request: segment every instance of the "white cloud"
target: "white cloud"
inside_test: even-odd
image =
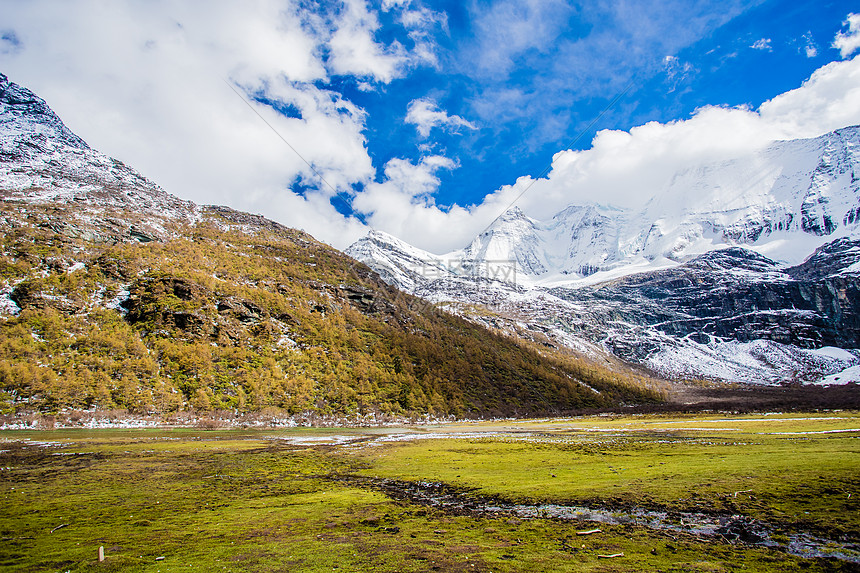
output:
[[[480,204],[441,208],[434,200],[441,170],[455,170],[457,163],[425,146],[417,163],[398,158],[386,162],[380,182],[366,148],[364,112],[325,85],[336,75],[345,75],[370,91],[403,74],[418,61],[431,61],[433,45],[421,47],[428,26],[444,26],[445,19],[399,0],[386,1],[410,33],[416,32],[415,50],[378,41],[379,20],[364,0],[347,0],[334,15],[312,17],[292,2],[254,0],[253,5],[213,0],[201,11],[198,2],[155,0],[145,3],[35,1],[4,4],[0,65],[10,78],[42,95],[72,129],[97,148],[126,161],[175,194],[202,203],[219,203],[263,214],[344,248],[365,230],[356,220],[343,218],[330,203],[332,192],[226,84],[225,79],[257,97],[291,106],[296,117],[285,117],[266,105],[253,103],[255,109],[340,192],[364,185],[352,204],[372,225],[439,253],[463,246],[509,205],[526,186],[533,185],[518,204],[532,216],[547,216],[572,203],[596,201],[638,206],[682,166],[706,158],[731,157],[779,138],[808,137],[860,121],[860,59],[833,63],[818,70],[803,86],[763,104],[758,110],[706,107],[687,120],[598,133],[590,150],[558,152],[549,177],[535,181],[527,176],[488,195]],[[645,56],[634,56],[631,65],[638,65],[650,54],[674,53],[693,36],[666,40],[665,30],[676,11],[663,8],[651,21],[619,13],[617,21],[627,26],[619,37],[602,36],[568,46],[561,63],[571,83],[595,78],[578,63],[595,61],[595,53],[623,54],[627,45],[646,45]],[[561,4],[549,3],[545,9],[535,0],[523,5],[530,23],[508,22],[509,43],[487,57],[503,68],[526,50],[544,50],[557,34],[558,12],[566,15]],[[474,123],[442,110],[428,98],[411,103],[408,118],[425,137],[434,129],[475,129]],[[498,84],[491,100],[473,102],[473,112],[505,122],[499,110],[525,107],[535,99],[523,90]],[[484,23],[483,45],[500,36],[491,27],[516,7],[506,0]],[[288,189],[299,179],[309,187],[301,197]],[[697,24],[699,31],[712,27],[710,21]],[[587,89],[605,89],[602,79]],[[846,38],[857,36],[851,23]]]
[[[422,7],[416,9],[404,10],[401,15],[399,21],[409,31],[408,35],[414,44],[411,53],[413,64],[423,63],[439,68],[439,61],[436,45],[433,38],[433,33],[438,29],[448,34],[447,14],[443,12],[436,12]]]
[[[461,117],[456,115],[449,116],[444,110],[440,110],[435,102],[425,98],[414,100],[408,105],[407,114],[405,120],[407,123],[414,124],[419,134],[423,137],[428,137],[431,131],[435,127],[440,127],[455,131],[461,127],[476,130],[477,126]]]
[[[379,22],[362,0],[350,0],[329,20],[302,10],[296,2],[260,0],[241,4],[227,0],[209,1],[203,10],[198,2],[157,0],[145,3],[34,1],[4,5],[0,66],[9,77],[45,98],[70,127],[96,148],[124,160],[174,194],[201,203],[216,203],[265,214],[287,225],[303,228],[342,248],[359,235],[361,225],[340,215],[328,202],[332,192],[301,159],[309,161],[337,191],[350,191],[352,184],[371,181],[376,173],[366,148],[364,112],[325,86],[331,75],[348,75],[367,84],[368,89],[397,77],[409,57],[399,44],[383,45],[373,38]],[[259,98],[291,106],[299,117],[284,117],[267,105],[252,103],[256,111],[303,156],[299,158],[229,87],[228,82]],[[289,190],[298,179],[308,188],[302,197]]]
[[[762,38],[754,42],[750,47],[753,49],[764,51],[772,51],[772,44],[771,46],[772,40],[769,38]]]
[[[292,193],[287,194],[279,193],[279,188],[273,187],[269,193],[264,192],[256,194],[245,201],[243,210],[261,214],[271,219],[283,222],[289,226],[306,231],[316,238],[328,242],[342,250],[366,234],[368,228],[355,219],[342,217],[323,194],[312,193],[302,197]],[[277,202],[272,202],[272,197],[278,197]]]
[[[817,57],[818,53],[818,47],[814,40],[812,36],[812,32],[808,31],[803,37],[804,42],[803,51],[807,58],[813,58]]]
[[[437,155],[425,157],[417,164],[401,159],[393,159],[386,164],[384,182],[370,184],[353,199],[353,206],[366,214],[368,223],[371,227],[383,230],[413,244],[439,252],[449,251],[461,246],[479,232],[482,222],[493,218],[505,200],[513,200],[512,196],[504,192],[494,194],[477,206],[466,208],[456,205],[446,210],[439,208],[433,200],[433,194],[440,184],[436,172],[441,169],[452,169],[457,166],[451,159]]]
[[[383,83],[388,83],[401,75],[408,62],[408,56],[403,46],[397,41],[386,47],[377,42],[374,36],[380,25],[375,13],[369,10],[365,0],[344,0],[344,9],[336,24],[337,26],[329,41],[330,54],[329,65],[334,73],[340,75],[353,75],[370,78]]]
[[[663,66],[668,80],[672,86],[669,92],[675,91],[680,83],[687,79],[694,68],[689,62],[681,62],[678,57],[669,55],[663,59]]]
[[[706,107],[699,109],[690,119],[662,124],[653,122],[625,131],[604,130],[596,135],[589,149],[582,151],[563,151],[556,153],[549,176],[537,180],[523,177],[489,195],[478,205],[465,207],[457,206],[446,212],[427,199],[432,182],[423,188],[425,199],[416,200],[415,192],[400,190],[402,183],[396,177],[371,189],[366,197],[357,196],[355,204],[371,214],[369,224],[432,252],[443,253],[464,246],[527,189],[517,203],[528,215],[545,219],[571,204],[597,203],[640,208],[680,170],[697,164],[734,158],[759,149],[775,140],[814,137],[839,128],[860,123],[860,57],[852,60],[832,63],[817,70],[801,87],[780,95],[765,103],[757,110],[746,108]],[[433,171],[419,165],[410,168]]]
[[[407,7],[411,4],[411,0],[383,0],[382,5],[383,11],[389,11],[393,8],[403,8]]]
[[[839,50],[842,58],[846,58],[855,52],[860,46],[860,14],[850,13],[842,24],[848,26],[848,30],[845,32],[840,31],[836,36],[832,44],[833,47]]]
[[[470,72],[497,77],[505,77],[514,66],[514,58],[530,50],[547,51],[565,28],[567,20],[575,9],[561,0],[502,0],[484,5],[472,2],[470,8],[474,22],[476,38],[469,57]]]
[[[21,48],[21,43],[14,30],[0,30],[0,54],[8,55],[17,53]]]
[[[612,98],[633,81],[638,86],[642,80],[664,72],[665,54],[679,54],[752,7],[759,1],[729,0],[719,3],[676,0],[632,0],[621,2],[579,2],[491,0],[467,3],[475,24],[475,39],[459,52],[459,72],[478,81],[478,89],[466,100],[474,112],[470,117],[481,121],[482,125],[494,125],[517,121],[539,123],[590,98]],[[563,137],[563,133],[541,127],[526,136],[522,143],[523,149],[533,149]],[[669,82],[669,89],[677,89],[684,78],[680,75]]]
[[[860,57],[848,61],[834,62],[817,69],[801,87],[782,94],[762,104],[759,111],[764,131],[774,134],[775,139],[784,139],[816,136],[846,126],[860,124]]]
[[[819,69],[799,88],[780,95],[765,103],[757,110],[742,108],[707,107],[699,109],[691,119],[663,124],[653,122],[625,131],[600,131],[586,151],[562,151],[556,155],[548,178],[537,181],[519,204],[526,212],[545,217],[572,203],[595,202],[639,208],[657,191],[665,187],[675,173],[686,166],[736,157],[757,149],[775,140],[814,137],[835,129],[860,123],[860,59],[833,63]]]

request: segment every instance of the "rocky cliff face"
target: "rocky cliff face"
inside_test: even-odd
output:
[[[742,342],[765,340],[806,349],[813,349],[830,346],[851,349],[860,348],[860,286],[857,275],[849,270],[860,258],[860,241],[843,239],[819,249],[804,265],[782,269],[773,261],[746,249],[734,248],[709,253],[677,268],[628,276],[615,281],[575,290],[562,288],[553,289],[552,293],[560,298],[586,305],[598,323],[624,322],[637,327],[650,328],[677,339],[688,339],[703,344],[727,340]],[[646,343],[638,345],[634,358],[656,351]],[[627,352],[623,346],[615,349],[621,354]],[[636,341],[625,340],[625,347]]]

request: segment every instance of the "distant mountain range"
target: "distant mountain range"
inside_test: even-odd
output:
[[[227,417],[263,414],[284,424],[323,420],[370,422],[418,417],[520,415],[660,402],[664,399],[650,380],[618,364],[601,367],[523,340],[514,339],[435,308],[384,283],[372,270],[308,235],[261,217],[218,206],[200,206],[174,197],[126,165],[95,150],[70,131],[42,99],[0,74],[0,426],[4,416],[89,410],[127,410],[135,414],[170,415],[178,411],[220,412]]]
[[[812,139],[776,142],[757,153],[727,161],[690,166],[676,173],[667,187],[657,190],[641,212],[599,205],[571,205],[546,221],[537,221],[513,206],[463,249],[443,255],[433,255],[376,230],[350,247],[347,253],[370,266],[392,285],[433,301],[456,303],[450,307],[475,320],[505,325],[512,332],[539,328],[561,345],[595,356],[610,353],[670,377],[700,377],[759,383],[860,381],[860,291],[860,129],[855,125]],[[493,310],[473,312],[476,305]]]

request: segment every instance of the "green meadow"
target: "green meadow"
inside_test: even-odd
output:
[[[551,420],[494,422],[407,427],[320,429],[307,428],[206,431],[194,429],[9,431],[0,433],[0,569],[7,571],[255,571],[793,571],[856,571],[860,536],[860,413],[724,416],[605,416]],[[738,517],[767,526],[773,548],[716,535],[645,526],[622,519],[635,511]],[[589,507],[617,513],[623,517],[615,524],[560,519],[540,509],[546,504]],[[801,557],[786,550],[797,537],[817,540],[818,557]],[[483,509],[514,504],[537,508],[536,517]],[[440,506],[431,499],[436,489],[463,503]],[[409,497],[408,488],[432,484],[427,498]]]

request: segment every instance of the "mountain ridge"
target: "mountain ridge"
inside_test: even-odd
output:
[[[369,239],[360,240],[345,251],[375,269],[389,282],[428,300],[483,306],[499,313],[510,331],[518,330],[517,319],[544,324],[558,345],[600,355],[601,351],[637,363],[669,377],[696,376],[734,381],[775,383],[788,380],[814,382],[858,363],[860,340],[857,335],[860,266],[856,255],[860,242],[860,127],[851,126],[811,139],[776,142],[752,156],[694,166],[678,172],[667,187],[650,199],[641,212],[597,205],[570,205],[547,220],[538,221],[513,207],[463,249],[440,257],[376,233],[372,250],[364,247]],[[733,366],[721,369],[709,366],[722,360]],[[841,352],[826,350],[832,344]]]
[[[741,244],[788,265],[799,264],[817,248],[841,236],[859,236],[860,223],[860,126],[849,126],[815,138],[775,142],[757,153],[731,160],[693,165],[676,173],[664,189],[657,189],[640,211],[596,204],[571,204],[544,221],[530,218],[514,205],[462,249],[440,256],[450,261],[516,261],[518,276],[531,284],[589,283],[606,277],[638,271],[643,267],[675,266],[711,250]],[[600,272],[606,273],[583,281]]]

